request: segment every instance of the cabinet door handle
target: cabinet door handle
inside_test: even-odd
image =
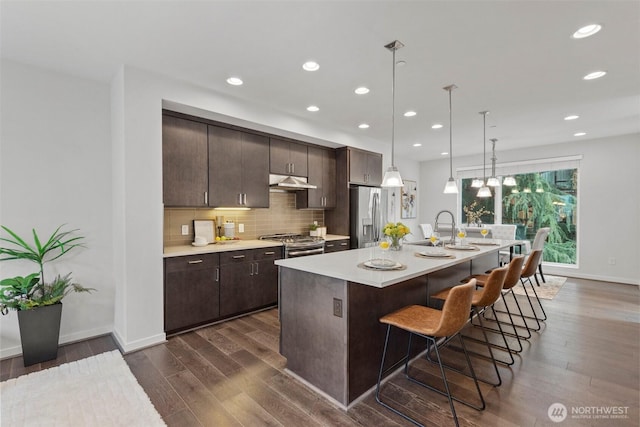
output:
[[[256,261],[255,266],[255,275],[258,275],[259,273],[259,265]]]
[[[340,242],[340,246],[347,246],[347,243],[346,242],[342,242],[341,244]]]
[[[291,163],[291,173],[294,174],[295,172],[295,163]]]
[[[254,274],[254,263],[251,263],[250,266],[250,276],[253,276]]]
[[[198,264],[203,262],[203,260],[192,260],[187,262],[190,264]]]
[[[245,258],[245,255],[236,255],[231,258],[235,259],[241,259]]]
[[[326,246],[327,248],[331,248],[334,247],[334,244],[328,244],[327,242]]]
[[[208,193],[206,190],[204,193],[204,204],[207,205],[208,205]]]
[[[215,282],[219,282],[220,278],[220,271],[219,267],[216,267],[216,271]]]
[[[267,251],[269,252],[264,252],[264,255],[273,255],[276,253],[273,251]]]
[[[245,205],[247,204],[247,197],[246,193],[243,193],[243,200],[242,204]]]
[[[238,205],[242,205],[242,193],[238,193],[237,195],[237,199]]]

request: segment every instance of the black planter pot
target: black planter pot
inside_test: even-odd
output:
[[[24,367],[28,366],[57,358],[62,308],[62,303],[57,303],[52,305],[40,307],[28,310],[18,310],[18,319],[23,353]]]

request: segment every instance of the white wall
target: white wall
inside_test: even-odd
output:
[[[111,332],[113,326],[114,284],[112,269],[112,253],[110,209],[111,205],[111,179],[109,109],[109,86],[3,60],[1,66],[0,209],[0,223],[23,235],[29,236],[32,228],[48,237],[60,224],[67,223],[69,229],[78,228],[86,238],[87,249],[78,250],[53,265],[48,275],[71,272],[78,283],[98,289],[92,294],[70,294],[64,301],[60,341],[67,342]],[[0,358],[21,353],[17,316],[15,311],[0,319]],[[0,277],[23,275],[37,271],[36,266],[25,262],[1,262]]]
[[[544,271],[572,276],[625,283],[640,284],[640,248],[635,237],[639,235],[640,203],[640,135],[635,134],[604,139],[585,140],[521,150],[497,151],[498,163],[583,154],[579,173],[578,268],[547,267]],[[448,209],[456,213],[456,195],[446,195],[442,193],[448,174],[448,159],[421,163],[420,221],[433,223],[438,210]],[[454,157],[454,176],[456,167],[466,167],[482,164],[482,156]],[[611,257],[616,259],[615,266],[608,263]]]

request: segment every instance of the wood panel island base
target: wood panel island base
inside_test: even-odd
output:
[[[407,267],[401,270],[375,271],[357,266],[372,258],[376,250],[371,248],[275,261],[279,268],[279,304],[281,329],[280,342],[280,353],[287,358],[287,369],[296,376],[329,397],[345,410],[376,385],[386,329],[378,320],[382,316],[410,304],[429,305],[429,296],[444,288],[456,285],[470,274],[482,273],[497,266],[499,249],[512,247],[513,241],[501,241],[497,246],[479,246],[473,251],[448,250],[456,258],[421,258],[414,253],[430,249],[419,246],[405,245],[403,250],[388,254],[396,261]],[[401,360],[405,354],[408,337],[406,333],[395,329],[390,337],[386,369]],[[424,340],[414,340],[413,352],[417,354],[425,348]]]

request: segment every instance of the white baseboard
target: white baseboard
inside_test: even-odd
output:
[[[117,345],[124,354],[139,350],[156,345],[166,342],[166,334],[164,333],[159,334],[149,337],[131,342],[127,342],[116,329],[112,333]]]
[[[70,334],[60,335],[59,344],[63,345],[81,341],[105,335],[111,334],[112,326],[104,326],[99,328],[95,328],[90,330],[81,331]],[[3,359],[17,356],[22,354],[22,348],[20,344],[16,346],[10,347],[0,350],[0,359]]]
[[[580,273],[573,269],[554,268],[550,266],[543,266],[543,273],[552,275],[569,277],[583,279],[607,282],[626,284],[640,286],[640,280],[621,277],[599,275],[587,274]]]

